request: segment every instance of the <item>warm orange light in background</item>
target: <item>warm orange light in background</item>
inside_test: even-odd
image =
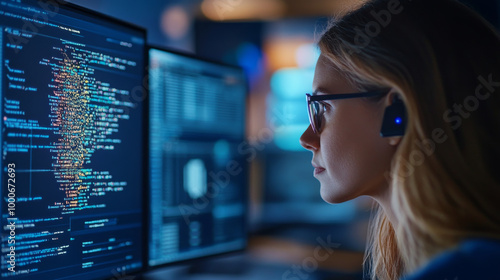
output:
[[[208,19],[216,21],[233,20],[268,20],[277,19],[283,16],[285,12],[285,3],[281,0],[204,0],[201,5],[201,9],[203,13]]]
[[[189,28],[191,24],[191,17],[183,6],[171,6],[164,11],[161,16],[161,29],[163,33],[172,39],[180,39],[187,35]]]
[[[272,20],[289,17],[306,17],[329,16],[344,14],[348,11],[363,4],[366,0],[315,0],[311,1],[295,0],[203,0],[201,7],[202,12],[205,17],[211,20],[217,21],[236,20]]]
[[[272,72],[282,68],[290,68],[299,67],[299,62],[297,58],[297,52],[300,48],[306,44],[310,44],[311,40],[308,38],[276,38],[274,39],[269,39],[265,44],[263,48],[264,52],[267,56],[268,70]]]

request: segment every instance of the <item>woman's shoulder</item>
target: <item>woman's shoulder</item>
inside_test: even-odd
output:
[[[442,280],[455,280],[480,279],[484,280],[495,279],[500,279],[500,240],[495,239],[477,238],[467,239],[462,242],[455,248],[442,253],[437,256],[422,268],[411,275],[402,279],[407,280],[435,279]]]

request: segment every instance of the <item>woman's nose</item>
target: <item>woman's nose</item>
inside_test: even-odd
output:
[[[308,127],[301,136],[300,139],[300,144],[306,149],[312,151],[317,150],[319,147],[319,138],[317,134],[313,132],[311,125],[308,126]]]

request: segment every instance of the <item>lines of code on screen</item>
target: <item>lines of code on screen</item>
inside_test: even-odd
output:
[[[1,279],[99,279],[122,276],[142,267],[142,192],[143,172],[142,165],[143,145],[142,103],[137,92],[141,87],[144,75],[144,33],[139,30],[81,12],[77,9],[61,5],[56,2],[10,0],[0,2],[0,50],[1,166],[0,178],[1,182]]]

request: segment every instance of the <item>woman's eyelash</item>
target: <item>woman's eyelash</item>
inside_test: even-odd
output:
[[[320,101],[321,105],[325,108],[324,109],[330,108],[332,106],[328,103],[323,101]]]

